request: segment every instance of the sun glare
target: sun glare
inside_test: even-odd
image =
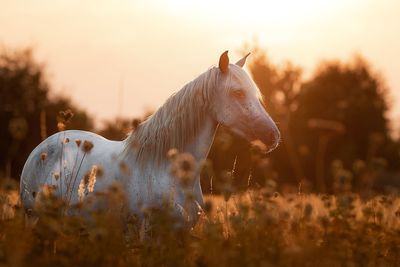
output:
[[[162,1],[164,8],[177,14],[184,14],[185,16],[205,18],[203,17],[220,18],[234,20],[243,23],[266,22],[279,20],[280,21],[286,21],[289,23],[300,20],[306,20],[317,17],[324,16],[342,7],[349,2],[343,0],[331,1],[309,0],[302,1],[292,0],[286,0],[274,1],[268,0],[264,1],[256,0],[239,1],[219,0],[186,1],[184,0],[169,0]]]

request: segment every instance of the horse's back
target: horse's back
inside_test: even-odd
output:
[[[121,142],[113,141],[108,140],[96,134],[90,132],[73,130],[56,133],[49,137],[38,145],[30,154],[25,164],[21,175],[20,186],[21,201],[25,209],[29,209],[33,207],[34,201],[36,196],[44,185],[54,186],[56,189],[56,194],[63,197],[67,196],[66,194],[72,194],[72,202],[76,202],[77,194],[71,192],[72,188],[78,189],[76,183],[79,183],[83,175],[89,171],[92,166],[110,161],[111,157],[117,157],[121,150]]]

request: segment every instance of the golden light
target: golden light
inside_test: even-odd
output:
[[[349,1],[342,0],[332,1],[308,0],[303,1],[293,0],[267,0],[263,1],[257,0],[238,1],[222,0],[205,0],[199,1],[177,0],[167,0],[165,1],[159,0],[159,2],[166,10],[187,17],[191,17],[205,19],[221,19],[234,21],[244,23],[253,23],[269,21],[277,21],[291,23],[300,20],[308,20],[326,16],[343,8],[350,5]]]

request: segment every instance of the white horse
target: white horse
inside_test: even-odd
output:
[[[203,198],[198,171],[189,186],[192,196],[189,200],[185,197],[187,191],[170,172],[170,160],[167,156],[168,151],[173,148],[181,152],[190,153],[197,162],[206,158],[217,128],[220,123],[239,135],[249,140],[261,140],[271,151],[279,144],[280,134],[274,122],[262,106],[259,90],[243,68],[248,54],[235,64],[229,64],[228,50],[220,56],[219,66],[211,68],[186,85],[168,99],[164,105],[145,121],[123,141],[111,141],[91,132],[73,130],[56,133],[45,140],[34,149],[25,163],[20,182],[20,191],[22,203],[26,210],[32,210],[36,196],[44,185],[55,185],[57,195],[74,204],[79,202],[78,187],[82,191],[82,179],[98,175],[101,167],[101,175],[94,184],[88,186],[90,192],[101,192],[117,180],[122,184],[128,199],[129,211],[135,214],[140,212],[139,207],[147,207],[161,205],[162,201],[173,192],[174,205],[179,212],[188,215],[191,223],[195,223],[203,202]]]

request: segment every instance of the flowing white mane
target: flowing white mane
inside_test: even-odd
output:
[[[126,153],[131,154],[128,150],[135,149],[135,160],[142,166],[150,160],[156,164],[160,164],[166,160],[167,153],[170,149],[175,148],[181,151],[195,136],[199,131],[204,121],[206,114],[210,113],[209,104],[209,100],[212,98],[220,72],[217,68],[213,67],[199,76],[195,79],[187,84],[180,90],[174,94],[151,116],[145,121],[139,125],[137,130],[128,137],[127,142]]]

